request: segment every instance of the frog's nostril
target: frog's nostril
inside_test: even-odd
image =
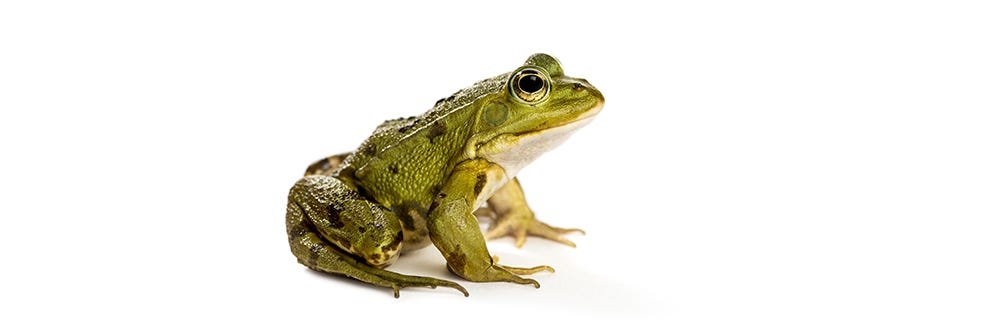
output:
[[[581,83],[578,82],[573,84],[573,89],[576,90],[582,90],[584,87],[582,83]]]

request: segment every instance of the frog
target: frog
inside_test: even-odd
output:
[[[392,289],[394,297],[399,298],[400,289],[409,287],[452,288],[469,297],[468,291],[457,282],[431,277],[401,274],[386,269],[402,255],[433,244],[444,258],[448,270],[462,279],[474,282],[506,282],[540,287],[538,281],[524,276],[544,271],[555,272],[551,266],[518,267],[503,265],[488,250],[486,240],[512,236],[519,249],[530,235],[575,247],[564,235],[583,230],[551,226],[537,219],[528,204],[517,175],[521,169],[592,121],[605,105],[602,93],[586,80],[565,75],[561,64],[555,57],[540,52],[531,56],[515,70],[484,79],[437,102],[421,115],[385,121],[354,151],[323,158],[308,166],[304,175],[289,190],[286,212],[286,231],[291,251],[299,263],[315,271],[343,276],[376,286]],[[477,217],[492,217],[489,227],[483,232]]]

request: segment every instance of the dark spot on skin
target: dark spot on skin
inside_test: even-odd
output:
[[[450,268],[457,272],[465,272],[465,268],[467,261],[466,256],[461,251],[460,246],[456,246],[455,250],[449,254],[447,259],[449,268]]]
[[[476,177],[476,182],[474,186],[474,195],[477,196],[480,194],[484,187],[486,183],[486,175],[483,173],[479,173]]]
[[[382,253],[386,253],[398,250],[403,240],[403,234],[400,230],[396,235],[390,242],[390,243],[386,245],[381,247]]]
[[[311,245],[310,244],[308,253],[304,259],[300,257],[303,254],[296,253],[296,257],[298,258],[300,263],[302,263],[311,269],[318,269],[317,264],[320,252],[324,245],[320,243],[315,243]],[[309,233],[315,233],[314,227],[315,225],[313,221],[309,218],[308,214],[305,214],[303,207],[296,202],[296,206],[303,212],[303,223],[299,223],[293,226],[289,232],[294,234],[301,232],[303,235]]]
[[[436,121],[431,126],[431,127],[427,133],[427,137],[428,137],[431,143],[434,143],[436,138],[446,133],[447,129],[445,125],[441,123]]]
[[[309,267],[316,267],[320,255],[320,251],[323,249],[323,245],[319,243],[316,243],[309,247],[309,254],[307,259],[307,263]]]
[[[438,194],[438,198],[446,198],[447,196],[447,194],[442,192]]]
[[[340,210],[335,207],[333,204],[327,206],[327,210],[328,214],[327,218],[331,228],[338,229],[344,227],[344,224],[340,220]]]
[[[363,233],[366,232],[366,228],[362,227],[363,226],[358,226],[358,231],[359,233]]]
[[[435,107],[446,101],[446,98],[443,98],[439,99],[439,100],[435,102]]]
[[[388,171],[393,174],[398,174],[399,172],[399,167],[395,165],[389,165],[388,167]]]
[[[311,245],[309,251],[318,254],[322,250],[323,246],[321,243],[313,243],[315,244]]]
[[[582,90],[584,86],[580,83],[574,83],[572,89],[575,90]]]
[[[307,214],[305,214],[304,209],[297,203],[294,204],[298,209],[298,213],[302,216],[303,220],[298,222],[293,222],[287,225],[288,240],[291,244],[295,239],[304,235],[310,232],[309,219]]]
[[[415,122],[401,127],[398,130],[399,133],[404,133],[411,129],[415,124]]]
[[[289,237],[290,239],[300,237],[304,235],[310,231],[308,228],[300,223],[296,223],[290,227],[288,231]]]
[[[370,144],[366,146],[363,151],[365,155],[375,155],[375,154],[377,150],[375,145],[374,144]]]

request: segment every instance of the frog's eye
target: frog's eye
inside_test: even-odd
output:
[[[513,94],[520,100],[529,104],[533,104],[541,102],[549,93],[549,84],[547,76],[543,73],[534,69],[523,69],[511,77],[510,87]]]

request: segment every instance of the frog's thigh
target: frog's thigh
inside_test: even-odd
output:
[[[286,224],[290,247],[299,262],[313,270],[329,273],[341,274],[360,281],[393,289],[397,298],[401,288],[417,286],[437,287],[443,286],[457,289],[467,296],[467,291],[455,282],[426,277],[404,275],[373,266],[357,257],[364,257],[363,252],[350,254],[343,249],[342,244],[332,242],[329,237],[336,237],[337,230],[346,228],[346,222],[343,227],[333,227],[329,217],[323,218],[315,212],[322,212],[325,203],[338,201],[330,196],[348,196],[335,185],[335,179],[317,179],[322,176],[300,180],[292,189],[287,207]]]
[[[320,176],[307,176],[297,182],[289,194],[290,209],[299,209],[304,213],[303,224],[315,232],[328,242],[362,259],[372,266],[379,267],[387,266],[396,260],[402,246],[403,233],[399,220],[388,210],[361,197],[355,190],[334,177]]]

